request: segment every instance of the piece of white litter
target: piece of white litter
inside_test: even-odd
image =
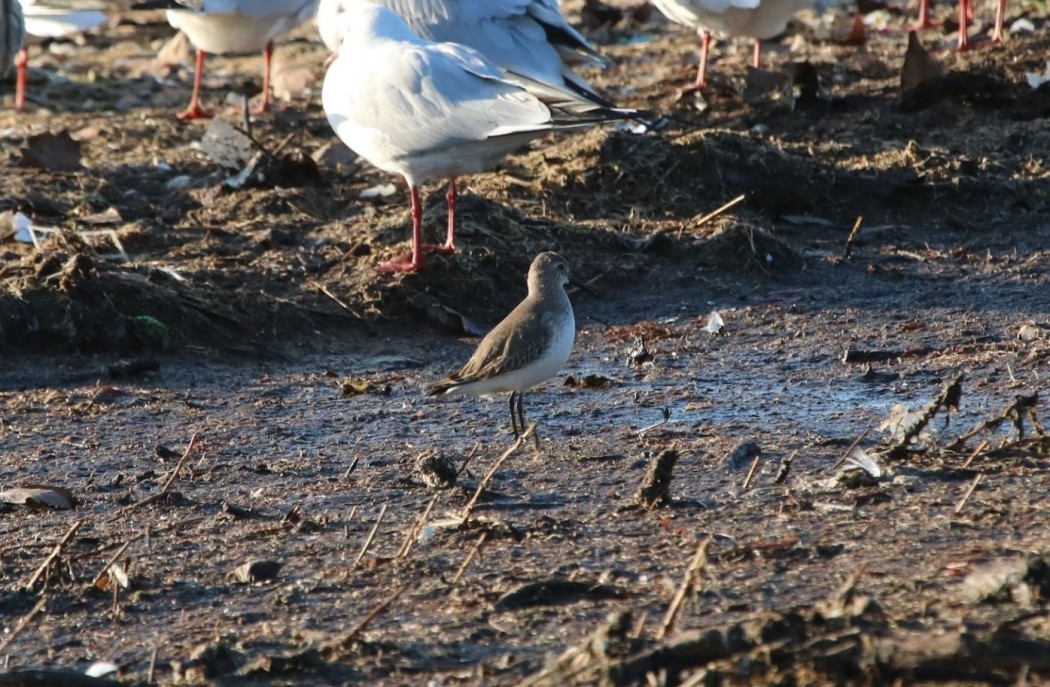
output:
[[[1009,34],[1026,33],[1033,33],[1035,30],[1035,26],[1033,22],[1026,18],[1020,18],[1011,24],[1009,28]]]
[[[31,229],[33,224],[31,219],[22,213],[17,211],[12,219],[12,228],[15,232],[14,240],[24,243],[35,243],[33,237]]]
[[[107,676],[116,674],[119,670],[119,666],[112,662],[108,661],[97,661],[90,666],[85,672],[88,677],[97,678],[102,678]]]
[[[713,335],[723,333],[724,329],[724,320],[720,313],[716,310],[710,313],[704,330]]]
[[[1045,83],[1050,82],[1050,62],[1049,60],[1043,73],[1033,72],[1025,72],[1025,76],[1029,86],[1033,89],[1037,89]]]
[[[393,195],[396,191],[396,187],[392,182],[371,187],[362,191],[359,197],[363,199],[381,198]]]
[[[881,468],[873,457],[865,450],[858,447],[853,450],[846,459],[844,469],[848,470],[861,469],[872,477],[877,479],[881,477],[883,473]]]
[[[159,271],[163,272],[175,280],[179,282],[185,282],[187,279],[177,272],[175,268],[166,266],[162,266],[157,268]]]

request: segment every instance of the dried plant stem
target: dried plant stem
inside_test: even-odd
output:
[[[419,533],[425,524],[437,500],[439,495],[435,494],[430,500],[422,513],[415,520],[407,533],[404,541],[395,558],[400,559],[406,556],[411,548]]]
[[[683,579],[669,607],[657,636],[657,640],[663,639],[672,631],[681,608],[688,596],[695,592],[696,582],[698,574],[707,564],[707,551],[712,541],[710,536],[700,543],[684,574]]]
[[[754,476],[761,458],[761,454],[757,454],[754,458],[746,477],[743,485],[742,490],[746,491],[749,487]]]
[[[133,540],[130,540],[125,542],[103,567],[92,581],[90,586],[96,586],[99,582],[110,568],[124,553]]]
[[[63,548],[71,539],[76,532],[84,522],[82,518],[74,523],[59,542],[55,546],[40,566],[36,570],[24,586],[25,591],[32,591],[33,586],[60,554]]]
[[[454,576],[451,583],[454,585],[458,583],[473,560],[477,556],[481,549],[487,538],[488,532],[483,532],[474,546],[468,554]]]
[[[41,598],[29,612],[19,620],[17,625],[4,639],[0,644],[0,654],[4,653],[9,646],[14,640],[35,618],[43,609],[46,603],[46,598]]]
[[[382,505],[376,521],[373,527],[365,541],[359,553],[354,562],[355,567],[360,564],[361,561],[366,554],[372,543],[376,535],[378,529],[385,515],[388,506],[387,502]]]
[[[694,222],[693,227],[696,228],[705,224],[719,215],[727,211],[744,200],[747,196],[743,194],[726,203],[718,208],[702,216]],[[685,226],[683,226],[678,233],[677,239],[680,239]]]
[[[511,447],[504,452],[495,463],[482,480],[472,498],[465,507],[461,516],[461,520],[465,524],[471,516],[481,495],[502,465],[514,452],[518,450],[527,438],[534,435],[537,423],[533,422],[529,426],[518,438]]]
[[[198,434],[194,433],[191,438],[189,443],[180,459],[164,484],[160,492],[162,494],[167,493],[198,441]]]
[[[367,628],[370,623],[382,613],[402,595],[409,585],[402,585],[367,614],[349,633],[335,641],[326,648],[330,649],[345,648],[351,645]]]
[[[150,660],[147,675],[147,684],[153,684],[154,680],[156,663],[158,652],[158,647],[154,646],[151,652]]]
[[[472,459],[478,452],[481,446],[481,442],[476,442],[474,446],[465,458],[457,470],[456,475],[457,479],[464,471]]]
[[[842,455],[836,464],[832,467],[832,471],[836,470],[842,466],[848,458],[853,450],[861,443],[874,428],[875,427],[870,427],[854,440],[854,441],[846,450]]]
[[[983,481],[984,473],[978,473],[975,477],[962,497],[954,509],[953,514],[958,515],[962,510],[972,494],[979,484]]]
[[[798,453],[798,449],[793,452],[783,459],[778,473],[773,482],[776,486],[784,483],[789,475],[792,463]]]
[[[844,251],[844,258],[848,259],[851,258],[854,241],[862,224],[863,218],[862,216],[858,216],[852,229],[846,241]]]
[[[965,469],[969,467],[975,458],[989,446],[989,440],[983,440],[977,447],[970,455],[961,467],[961,469]]]

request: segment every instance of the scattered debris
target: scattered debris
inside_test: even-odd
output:
[[[14,488],[0,492],[0,503],[28,506],[30,508],[48,508],[62,510],[69,510],[74,508],[78,503],[71,490],[61,487],[38,485],[28,485],[24,487]]]
[[[715,335],[725,334],[725,324],[722,315],[716,310],[710,313],[708,317],[707,323],[704,329],[708,334]]]
[[[673,471],[679,457],[677,449],[671,448],[663,451],[652,460],[644,478],[635,496],[635,500],[642,508],[650,509],[669,504],[671,500],[670,488],[673,475]]]
[[[1034,90],[1038,89],[1043,85],[1050,82],[1050,61],[1048,61],[1046,67],[1042,73],[1038,72],[1025,72],[1025,77],[1029,86]]]
[[[723,460],[723,464],[731,470],[740,470],[748,467],[752,463],[753,459],[761,455],[761,447],[757,442],[749,441],[738,443]]]
[[[973,604],[980,603],[1001,603],[1011,601],[1025,608],[1031,608],[1041,604],[1050,599],[1050,561],[1044,555],[1034,557],[995,561],[976,568],[965,577],[960,590],[960,596],[964,602]]]
[[[495,611],[504,611],[541,606],[552,606],[565,605],[584,600],[594,601],[626,598],[626,592],[618,588],[603,584],[562,579],[554,579],[529,583],[504,594],[492,605]]]
[[[257,560],[245,562],[229,574],[233,578],[240,583],[249,584],[255,584],[272,581],[276,579],[282,566],[282,563],[270,560]]]
[[[445,489],[454,486],[457,480],[459,471],[452,457],[435,449],[422,452],[416,459],[413,472],[413,476],[429,488],[438,489]]]
[[[589,374],[579,378],[574,375],[568,375],[562,384],[565,386],[586,389],[597,389],[606,388],[612,385],[612,380],[605,376],[600,374]]]
[[[26,145],[22,150],[22,165],[29,167],[34,167],[53,172],[75,172],[81,170],[81,143],[73,139],[68,130],[64,130],[58,134],[46,133],[39,134],[28,137]]]
[[[950,421],[950,412],[958,409],[962,394],[962,382],[965,376],[960,373],[955,379],[945,385],[939,395],[917,411],[910,411],[906,406],[899,404],[895,406],[892,413],[878,428],[889,432],[887,454],[899,457],[906,451],[911,441],[920,434],[942,408],[947,412],[945,425]]]

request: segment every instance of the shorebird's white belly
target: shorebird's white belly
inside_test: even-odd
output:
[[[483,396],[506,392],[521,392],[533,387],[557,375],[565,365],[571,353],[574,341],[575,331],[574,317],[570,311],[554,329],[553,337],[544,354],[533,363],[490,379],[481,380],[449,389],[448,394],[471,394]]]

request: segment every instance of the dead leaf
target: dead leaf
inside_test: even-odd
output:
[[[67,129],[57,134],[46,133],[30,136],[27,140],[27,145],[22,151],[22,162],[23,166],[40,168],[45,170],[63,172],[71,172],[81,169],[81,144],[72,138]]]
[[[342,381],[341,386],[344,397],[354,396],[367,393],[375,388],[371,381],[364,379],[355,380],[352,378],[347,378]]]
[[[564,384],[566,386],[590,389],[596,389],[609,387],[612,383],[609,378],[599,374],[591,374],[580,378],[570,375],[566,377]]]
[[[72,509],[76,505],[77,501],[70,490],[59,487],[52,487],[28,485],[24,487],[15,488],[0,492],[0,502],[39,508],[46,507],[64,510]]]

